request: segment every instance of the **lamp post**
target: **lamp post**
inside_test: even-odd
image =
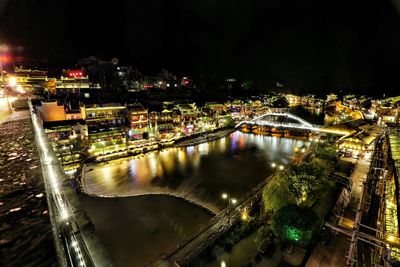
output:
[[[283,171],[285,167],[283,166],[285,165],[274,163],[276,162],[272,162],[271,165],[271,167],[277,171],[277,172],[279,171]]]
[[[230,208],[233,203],[234,206],[237,202],[237,200],[236,199],[231,197],[229,194],[225,193],[223,193],[222,196],[223,199],[228,200],[228,215],[229,225],[231,225],[231,215]]]

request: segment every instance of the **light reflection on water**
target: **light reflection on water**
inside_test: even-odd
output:
[[[270,163],[275,162],[281,164],[287,164],[294,157],[294,148],[302,146],[305,142],[298,139],[285,138],[248,134],[237,131],[228,136],[218,140],[193,146],[180,148],[169,148],[130,160],[121,160],[113,161],[108,164],[93,166],[93,171],[86,173],[85,185],[89,193],[99,195],[117,196],[156,192],[161,192],[182,195],[190,195],[204,202],[208,202],[221,207],[225,204],[219,198],[221,192],[228,192],[236,197],[240,197],[260,182],[272,172]]]

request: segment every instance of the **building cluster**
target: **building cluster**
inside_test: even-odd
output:
[[[71,170],[77,168],[82,160],[87,158],[99,160],[139,153],[171,145],[181,139],[196,135],[204,135],[222,128],[231,127],[238,121],[260,115],[268,112],[269,107],[259,101],[244,101],[238,100],[223,103],[209,102],[200,107],[193,103],[164,102],[158,107],[145,107],[142,103],[118,104],[113,103],[105,104],[60,104],[55,100],[38,102],[35,110],[42,120],[44,129],[56,153],[66,170]]]
[[[190,78],[186,77],[178,77],[163,69],[157,75],[149,76],[142,75],[140,71],[129,66],[121,66],[116,58],[109,61],[100,60],[94,57],[90,57],[78,61],[75,67],[71,69],[63,70],[60,74],[50,77],[47,71],[33,69],[22,67],[16,67],[11,71],[4,71],[0,77],[0,83],[5,85],[5,87],[9,92],[22,93],[36,93],[39,91],[45,91],[52,95],[56,95],[79,94],[86,98],[90,98],[93,93],[101,89],[110,90],[123,90],[129,92],[135,92],[152,89],[167,89],[192,88],[193,84]]]
[[[392,97],[380,100],[376,100],[372,101],[371,110],[378,120],[378,123],[383,124],[396,124],[398,125],[400,121],[400,96],[396,97]]]
[[[303,96],[291,94],[285,94],[284,96],[288,102],[289,106],[299,106],[299,105],[307,107],[318,108],[323,106],[324,102],[322,99],[315,97],[315,95],[312,95],[308,94]]]
[[[222,102],[207,102],[201,107],[192,102],[166,101],[156,106],[138,102],[119,104],[115,103],[101,104],[91,104],[80,102],[73,104],[69,102],[60,103],[56,100],[41,101],[36,103],[36,111],[42,120],[44,128],[55,151],[67,171],[78,167],[83,159],[106,160],[110,158],[140,153],[172,145],[180,140],[193,136],[200,136],[223,128],[232,127],[238,122],[251,119],[269,112],[277,112],[286,111],[287,109],[274,108],[266,99],[259,99],[237,100]]]

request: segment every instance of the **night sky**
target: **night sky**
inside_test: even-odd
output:
[[[400,86],[400,0],[357,1],[349,0],[321,1],[252,0],[179,0],[101,1],[14,0],[0,0],[0,42],[23,48],[20,54],[29,59],[42,60],[50,64],[74,64],[78,58],[92,55],[106,59],[118,57],[121,63],[147,70],[159,71],[162,67],[181,75],[189,74],[196,78],[233,77],[254,80],[258,86],[266,86],[277,80],[291,88],[333,91],[352,90],[364,93],[378,93],[395,94]]]

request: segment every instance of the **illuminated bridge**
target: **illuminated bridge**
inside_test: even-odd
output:
[[[320,126],[314,125],[295,115],[288,113],[276,113],[272,112],[256,117],[249,121],[243,121],[237,124],[235,128],[244,127],[259,127],[264,128],[264,130],[278,129],[279,130],[303,130],[315,132],[319,132],[321,130]]]

